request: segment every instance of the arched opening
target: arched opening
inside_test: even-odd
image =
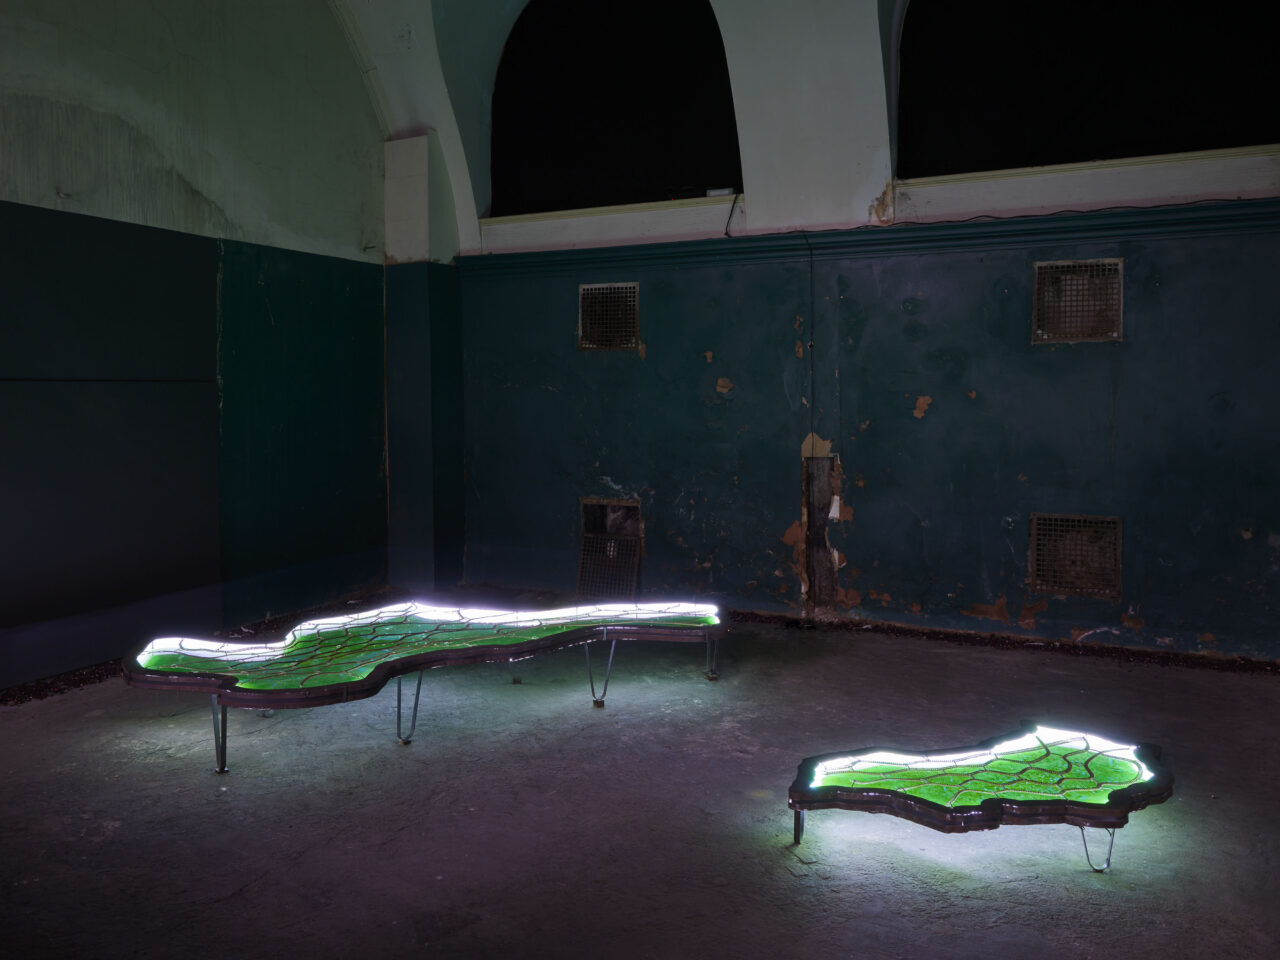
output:
[[[708,0],[650,0],[644,3],[600,3],[596,0],[532,0],[510,32],[497,73],[493,99],[491,155],[492,195],[491,217],[701,196],[713,190],[742,191],[742,179],[735,118],[723,43]]]
[[[1261,24],[1206,9],[1196,15],[1176,14],[1172,8],[1131,0],[1074,0],[1070,3],[996,0],[962,4],[949,0],[910,0],[899,45],[897,173],[904,178],[1266,144],[1280,141],[1280,112],[1269,102],[1280,85],[1280,73]]]

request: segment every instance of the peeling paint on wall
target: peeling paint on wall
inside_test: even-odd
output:
[[[913,412],[913,416],[917,419],[923,419],[928,409],[932,402],[932,397],[927,395],[917,396]]]
[[[994,604],[985,604],[975,603],[971,605],[969,609],[962,611],[964,615],[981,619],[997,620],[1007,625],[1011,622],[1007,604],[1007,599],[1005,595],[999,595]]]
[[[716,383],[716,391],[721,394],[728,394],[734,387],[733,381],[726,377],[718,377]]]
[[[1018,620],[1018,626],[1027,630],[1034,630],[1036,627],[1036,615],[1048,611],[1048,601],[1043,599],[1032,603],[1023,604]]]
[[[861,605],[862,601],[862,596],[860,592],[853,588],[843,588],[837,587],[837,605],[842,608],[847,609]]]
[[[803,518],[794,522],[787,530],[781,538],[782,542],[792,548],[792,559],[793,569],[800,582],[800,593],[802,602],[808,594],[809,584],[806,558],[805,553],[805,522]]]
[[[887,181],[881,194],[869,205],[868,214],[870,219],[882,225],[891,224],[894,218],[894,194],[892,181]]]
[[[838,455],[834,459],[832,479],[833,496],[832,505],[832,511],[828,518],[844,523],[853,520],[854,511],[852,505],[843,498],[843,467]],[[845,565],[842,556],[840,567]]]
[[[815,457],[824,458],[832,456],[832,442],[819,437],[816,433],[810,433],[802,443],[801,458],[811,458]]]

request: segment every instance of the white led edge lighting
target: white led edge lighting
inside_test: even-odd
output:
[[[151,655],[180,654],[200,658],[217,659],[233,653],[237,659],[249,662],[264,662],[278,657],[284,650],[288,639],[269,643],[243,643],[175,637],[153,639],[135,658],[141,667],[146,665],[145,659]]]
[[[718,623],[718,609],[713,605],[682,602],[639,604],[609,604],[571,607],[538,611],[509,611],[479,608],[440,607],[417,602],[413,602],[360,613],[309,621],[296,626],[286,638],[302,633],[370,625],[400,617],[414,617],[433,622],[465,622],[479,625],[513,627],[540,626],[594,619],[641,620],[665,616],[686,616],[709,617]]]
[[[263,662],[280,656],[287,645],[301,635],[323,631],[392,623],[398,618],[406,624],[413,618],[431,622],[465,622],[485,626],[526,627],[546,626],[593,619],[642,620],[666,616],[687,616],[711,618],[715,624],[719,622],[717,606],[682,602],[641,604],[610,604],[570,607],[544,611],[507,611],[483,609],[439,607],[413,602],[353,614],[306,621],[296,626],[280,641],[265,643],[250,643],[171,637],[153,639],[137,656],[138,664],[145,666],[145,658],[153,655],[176,654],[213,659],[230,655],[243,662]]]
[[[1137,758],[1135,746],[1113,742],[1096,735],[1039,725],[1033,732],[997,744],[989,749],[960,752],[951,754],[909,754],[886,751],[880,751],[853,757],[838,757],[816,764],[812,788],[820,787],[824,778],[832,774],[862,770],[872,766],[888,764],[904,766],[914,769],[939,769],[951,766],[968,764],[981,765],[995,760],[999,755],[1037,749],[1043,745],[1064,746],[1094,751],[1130,761],[1140,768],[1142,782],[1154,778],[1149,768]]]

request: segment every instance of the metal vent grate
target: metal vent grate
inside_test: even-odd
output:
[[[1046,262],[1035,264],[1033,319],[1033,342],[1092,341],[1120,340],[1122,332],[1122,259]]]
[[[582,504],[583,530],[578,573],[578,595],[583,598],[600,599],[633,599],[637,594],[639,569],[643,542],[639,502],[629,501],[583,499]]]
[[[1031,590],[1036,593],[1093,597],[1119,600],[1121,595],[1121,546],[1122,522],[1118,517],[1041,514],[1031,515],[1028,569]]]
[[[629,283],[583,284],[579,286],[579,348],[583,350],[633,350],[639,348],[638,321],[638,282]]]

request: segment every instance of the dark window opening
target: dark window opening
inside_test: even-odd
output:
[[[1075,0],[1071,3],[1000,0],[961,4],[950,0],[910,0],[899,45],[897,169],[905,178],[1280,143],[1280,112],[1269,107],[1270,94],[1280,87],[1280,70],[1269,31],[1248,15],[1179,16],[1169,8],[1131,0]]]
[[[742,191],[742,179],[735,117],[723,44],[711,5],[705,0],[654,0],[642,4],[602,3],[597,0],[532,0],[511,29],[497,73],[493,99],[491,153],[492,199],[490,217],[704,196],[711,190]]]

